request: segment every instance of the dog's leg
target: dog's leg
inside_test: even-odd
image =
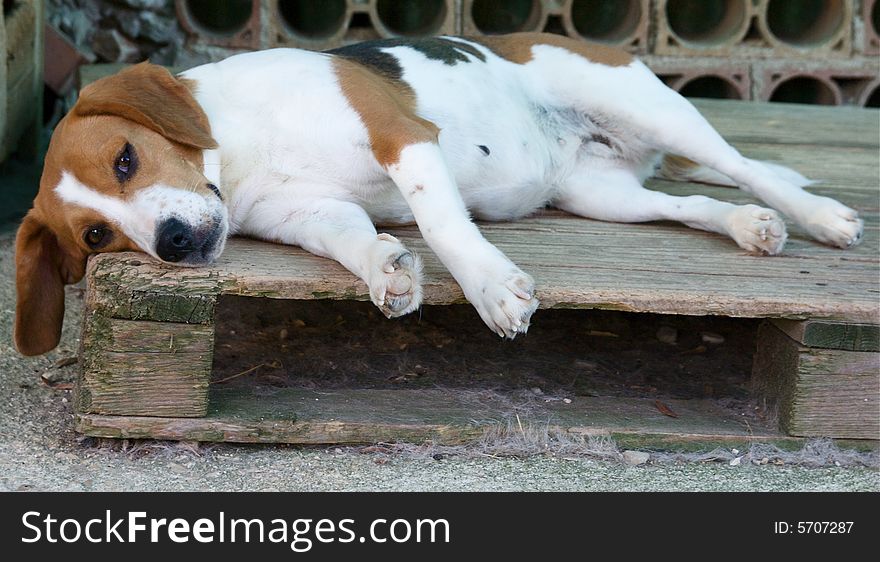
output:
[[[777,255],[783,248],[786,238],[785,224],[775,211],[752,205],[736,205],[699,195],[679,197],[645,189],[633,173],[623,169],[601,168],[585,170],[573,175],[562,187],[554,205],[564,210],[584,217],[616,222],[644,222],[658,220],[675,220],[694,228],[728,235],[741,247],[749,251]]]
[[[685,157],[714,170],[733,180],[738,186],[794,220],[817,240],[843,248],[859,243],[864,225],[855,211],[832,199],[807,192],[798,183],[797,178],[780,167],[773,167],[744,157],[724,140],[686,99],[666,86],[642,63],[635,61],[628,66],[610,67],[575,58],[558,50],[547,49],[536,54],[528,72],[536,74],[535,79],[550,84],[557,103],[577,107],[600,122],[607,123],[625,143],[628,137],[668,153]]]
[[[355,203],[324,197],[292,197],[279,192],[278,195],[262,198],[252,209],[241,226],[242,233],[268,240],[299,246],[311,253],[336,260],[368,285],[372,302],[388,317],[397,317],[416,310],[422,304],[421,260],[394,237],[386,233],[378,234],[367,213]]]
[[[474,306],[486,324],[500,336],[511,338],[527,331],[531,316],[539,304],[534,295],[534,282],[499,250],[485,239],[470,219],[464,203],[437,144],[429,141],[405,145],[400,151],[399,159],[386,168],[411,209],[421,232],[427,243],[453,275],[467,298]]]
[[[848,248],[860,242],[863,230],[863,223],[858,217],[857,212],[833,199],[809,193],[796,183],[786,169],[775,168],[742,156],[738,151],[728,144],[690,104],[683,100],[681,104],[659,111],[651,122],[643,125],[658,148],[684,156],[720,172],[735,181],[741,189],[755,196],[791,218],[817,240],[843,248]]]

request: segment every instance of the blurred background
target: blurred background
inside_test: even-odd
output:
[[[813,104],[880,107],[880,0],[44,0],[3,0],[0,48],[7,53],[0,72],[0,229],[18,221],[36,192],[40,157],[52,128],[74,100],[83,75],[93,77],[114,71],[116,67],[94,65],[135,63],[146,59],[180,70],[243,51],[284,46],[322,50],[372,38],[445,34],[483,35],[524,31],[544,31],[618,46],[638,54],[667,84],[687,96]]]

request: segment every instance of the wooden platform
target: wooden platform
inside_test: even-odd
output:
[[[792,224],[785,254],[774,258],[749,255],[725,237],[666,223],[620,225],[574,218],[549,210],[516,223],[481,224],[484,235],[537,280],[541,307],[599,309],[686,315],[715,315],[769,319],[760,334],[754,390],[780,412],[780,427],[752,427],[714,410],[708,401],[691,400],[675,406],[689,414],[672,420],[634,399],[588,399],[561,410],[550,408],[529,422],[572,432],[590,432],[658,446],[749,440],[790,442],[793,437],[827,436],[851,439],[880,438],[880,349],[877,326],[880,322],[880,114],[875,110],[700,100],[699,107],[715,126],[747,156],[784,163],[821,182],[809,190],[838,198],[859,211],[867,226],[862,245],[847,252],[813,243]],[[286,299],[369,300],[366,286],[337,264],[292,248],[235,238],[215,266],[196,269],[166,267],[141,254],[105,254],[91,258],[77,407],[77,428],[94,436],[299,443],[404,440],[458,442],[497,430],[498,423],[474,423],[494,417],[442,390],[409,396],[341,390],[322,397],[294,390],[267,398],[209,392],[214,307],[220,294]],[[464,303],[462,293],[413,228],[389,230],[425,258],[425,304]],[[652,180],[651,187],[674,194],[703,194],[739,203],[754,201],[740,190]],[[531,330],[541,330],[541,311],[537,312]]]

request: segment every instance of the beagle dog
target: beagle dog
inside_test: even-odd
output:
[[[624,51],[554,35],[523,33],[478,39],[450,37],[366,42],[326,52],[280,49],[240,54],[175,75],[146,62],[90,84],[53,134],[37,196],[17,235],[17,304],[14,342],[25,355],[44,353],[58,344],[63,314],[64,285],[80,280],[90,253],[139,250],[165,262],[194,267],[211,263],[222,252],[227,235],[240,235],[292,245],[336,260],[366,283],[373,303],[388,317],[402,316],[421,306],[420,260],[392,235],[377,232],[375,226],[414,223],[491,330],[508,339],[525,332],[538,305],[533,280],[481,235],[471,218],[494,221],[517,219],[549,205],[587,218],[621,222],[672,220],[727,236],[750,253],[779,254],[786,240],[785,224],[776,211],[754,205],[736,205],[700,196],[678,197],[644,189],[642,180],[655,173],[668,178],[738,186],[796,222],[818,241],[845,249],[859,242],[863,226],[854,209],[801,189],[810,182],[790,169],[745,158],[723,140],[690,103],[663,83],[643,64]]]

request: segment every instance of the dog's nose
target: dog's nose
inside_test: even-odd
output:
[[[174,218],[170,218],[162,223],[157,232],[156,254],[163,260],[169,262],[178,262],[195,250],[194,236],[190,227],[178,219]]]

